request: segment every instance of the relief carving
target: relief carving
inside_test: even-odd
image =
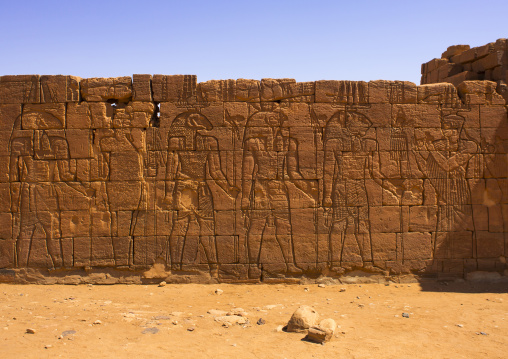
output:
[[[83,79],[61,76],[0,76],[0,165],[5,174],[0,177],[0,223],[0,268],[70,271],[83,269],[161,273],[174,276],[204,275],[214,280],[282,280],[301,276],[340,275],[352,270],[380,273],[464,272],[484,268],[504,268],[505,234],[508,229],[507,111],[491,85],[469,81],[457,89],[453,84],[429,84],[420,86],[404,81],[320,81],[299,83],[292,79],[224,80],[198,83],[194,75],[150,75],[105,79]]]

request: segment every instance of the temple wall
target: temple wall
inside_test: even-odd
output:
[[[264,281],[316,276],[339,276],[355,270],[381,274],[460,275],[479,270],[503,272],[506,268],[508,220],[508,123],[506,101],[496,91],[495,81],[464,81],[457,87],[448,83],[417,85],[409,82],[371,81],[320,81],[300,83],[290,79],[222,80],[199,83],[193,75],[135,75],[131,77],[81,79],[73,76],[0,76],[0,278],[63,276],[78,273],[100,273],[179,278],[197,274],[221,281]]]

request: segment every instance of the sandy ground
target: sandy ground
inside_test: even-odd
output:
[[[394,284],[332,285],[322,288],[317,285],[167,285],[161,288],[156,285],[72,286],[9,285],[0,283],[0,357],[5,358],[111,358],[131,356],[158,358],[416,358],[506,358],[508,351],[508,287],[504,285],[487,285],[480,287],[465,283],[441,283],[425,284],[414,283],[410,284]],[[302,341],[304,335],[280,330],[297,308],[303,304],[313,306],[322,318],[334,318],[339,326],[334,339],[324,345]],[[228,311],[238,306],[248,313],[249,324],[224,326],[207,313],[211,309]],[[267,324],[257,325],[258,318],[263,318]],[[217,287],[224,291],[221,295],[215,294]],[[34,329],[35,334],[26,333],[27,328]],[[409,313],[409,318],[403,317],[401,313]]]

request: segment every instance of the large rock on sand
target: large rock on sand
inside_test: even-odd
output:
[[[298,308],[293,314],[287,325],[287,332],[306,332],[312,326],[316,325],[318,318],[318,314],[316,310],[312,307],[303,305]]]

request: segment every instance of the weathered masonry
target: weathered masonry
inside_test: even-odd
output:
[[[291,79],[223,80],[198,83],[193,75],[135,75],[131,77],[82,79],[71,76],[0,76],[0,280],[65,282],[69,278],[90,276],[114,283],[153,277],[191,280],[204,277],[224,281],[268,281],[319,275],[338,276],[353,270],[384,274],[460,275],[479,270],[504,272],[508,253],[508,123],[506,101],[496,90],[499,82],[462,80],[457,87],[450,83],[418,85],[401,81],[322,81],[299,83]],[[498,49],[506,59],[507,40],[497,40]]]

